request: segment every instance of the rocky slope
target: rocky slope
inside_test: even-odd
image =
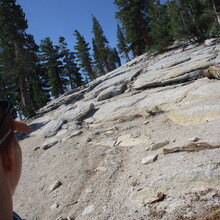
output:
[[[184,48],[179,48],[157,55],[143,55],[115,70],[79,89],[74,90],[51,102],[39,111],[37,116],[29,121],[31,131],[29,135],[21,137],[20,143],[23,149],[23,172],[21,181],[15,196],[15,211],[19,213],[27,220],[59,220],[63,219],[92,220],[113,220],[132,219],[139,220],[211,219],[220,219],[220,126],[220,81],[216,79],[209,79],[203,75],[203,71],[212,65],[216,66],[220,65],[220,46],[218,42],[209,39],[206,44],[196,45],[189,45]],[[219,78],[220,73],[216,67],[215,78]]]

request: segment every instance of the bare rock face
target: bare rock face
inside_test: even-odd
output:
[[[74,109],[67,112],[66,112],[60,116],[61,120],[64,120],[68,122],[79,121],[80,121],[90,112],[94,109],[94,104],[92,103],[83,103],[79,105],[78,104],[77,108]]]
[[[150,150],[156,150],[162,148],[168,144],[169,144],[169,141],[162,141],[164,142],[160,142],[152,144],[152,147],[151,145]]]
[[[42,146],[43,149],[46,150],[52,147],[58,143],[58,139],[54,138],[51,139],[45,142]]]
[[[100,101],[105,100],[118,95],[124,92],[126,88],[126,86],[124,85],[120,85],[118,86],[113,86],[104,90],[98,95],[97,100],[98,101]]]
[[[205,40],[205,45],[208,46],[212,46],[216,44],[217,42],[217,38],[213,38]]]
[[[65,120],[52,120],[54,121],[50,121],[45,127],[43,131],[43,136],[45,137],[49,137],[54,136],[57,132],[57,131],[61,129],[62,126],[65,122]]]
[[[146,157],[142,159],[141,163],[144,164],[148,164],[153,162],[157,160],[158,156],[157,154],[155,155],[149,155]]]
[[[191,62],[187,62],[187,64],[183,66],[179,66],[179,67],[172,70],[168,69],[160,69],[156,71],[149,72],[144,75],[136,80],[133,85],[134,89],[142,89],[154,87],[164,86],[168,84],[176,83],[186,81],[190,79],[196,78],[202,75],[202,71],[196,71],[202,69],[206,67],[210,64],[207,60],[199,60],[197,61]]]
[[[31,133],[20,141],[24,155],[23,172],[20,184],[14,198],[14,210],[22,215],[24,219],[46,220],[57,219],[97,220],[101,219],[116,220],[133,219],[156,220],[187,219],[207,219],[216,217],[219,213],[220,187],[220,146],[219,135],[220,113],[220,81],[206,78],[219,79],[220,46],[216,40],[214,44],[189,45],[184,49],[174,49],[156,56],[145,54],[125,64],[119,68],[75,90],[71,91],[52,101],[39,111],[39,116],[30,120],[30,125],[33,129]]]
[[[183,126],[186,126],[200,124],[210,121],[217,120],[215,119],[220,119],[220,115],[219,108],[220,110],[220,105],[218,104],[216,105],[214,104],[212,105],[197,106],[190,108],[186,109],[172,112],[171,114],[170,112],[169,118],[175,123],[179,124]]]

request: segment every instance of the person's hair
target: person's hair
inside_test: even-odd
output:
[[[3,122],[2,120],[4,116],[5,113],[4,112],[2,108],[0,106],[0,123],[1,121],[0,128],[0,154],[5,149],[13,138],[14,134],[14,132],[12,128],[12,122],[10,118],[6,118]]]

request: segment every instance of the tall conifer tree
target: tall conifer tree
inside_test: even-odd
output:
[[[218,21],[219,26],[220,24],[220,1],[218,0],[212,0],[213,4],[214,11]]]
[[[126,39],[127,41],[130,45],[131,49],[133,52],[134,56],[137,56],[142,54],[145,52],[146,48],[152,44],[151,41],[149,34],[149,24],[150,22],[148,16],[148,8],[149,0],[131,0],[127,1],[121,0],[115,0],[114,3],[118,8],[119,12],[116,12],[116,18],[121,22],[123,30],[125,31]]]
[[[77,60],[75,61],[79,62],[79,66],[86,76],[87,74],[91,80],[93,80],[97,77],[96,76],[93,69],[91,56],[89,50],[90,52],[89,43],[86,42],[84,37],[76,30],[74,31],[74,35],[76,38],[76,43],[74,47],[75,51],[75,53]]]
[[[165,48],[173,43],[173,38],[170,32],[170,20],[168,16],[167,10],[167,6],[166,4],[162,4],[161,5],[160,0],[150,0],[149,5],[149,17],[151,21],[150,35],[152,39],[153,43],[153,48],[160,50],[165,49]]]
[[[71,89],[78,87],[82,85],[82,78],[80,72],[79,74],[79,69],[76,64],[75,59],[74,53],[70,51],[67,47],[67,44],[64,37],[60,37],[59,39],[59,43],[60,55],[63,61],[63,71],[64,75],[68,78],[67,84],[68,82],[67,88],[70,84]]]
[[[30,35],[25,34],[28,27],[26,18],[21,6],[16,4],[16,0],[0,0],[0,25],[1,29],[0,34],[0,47],[6,55],[4,58],[5,64],[4,68],[8,68],[10,65],[10,71],[8,72],[4,71],[4,74],[8,74],[7,77],[16,79],[19,85],[20,93],[20,98],[23,110],[24,110],[23,115],[30,116],[34,114],[33,107],[31,103],[30,96],[27,84],[28,78],[32,70],[28,62],[26,61],[30,59],[30,50],[29,45]]]
[[[168,15],[170,19],[171,23],[171,33],[174,37],[174,38],[179,40],[183,40],[187,39],[197,41],[202,41],[207,38],[208,38],[213,28],[213,24],[215,23],[215,16],[211,0],[172,0],[167,2],[168,10]]]
[[[65,81],[65,78],[63,78],[62,73],[63,68],[62,63],[60,60],[61,56],[59,53],[59,48],[58,46],[54,46],[52,41],[51,41],[49,37],[45,38],[46,39],[41,40],[39,55],[40,60],[48,75],[49,82],[50,86],[51,94],[56,98],[60,95],[64,93],[64,88],[63,81]]]
[[[123,31],[119,25],[117,25],[117,42],[118,40],[117,47],[118,49],[120,54],[122,54],[122,57],[126,59],[128,61],[130,61],[129,52],[130,50],[126,42],[126,41]]]
[[[93,27],[93,31],[92,31],[94,35],[93,40],[93,44],[94,60],[96,67],[102,75],[103,74],[104,74],[113,70],[114,69],[109,60],[109,56],[111,52],[111,50],[108,44],[109,44],[108,40],[107,39],[104,35],[103,29],[97,19],[93,16],[92,19]],[[104,67],[104,71],[103,73],[103,68],[101,67]]]

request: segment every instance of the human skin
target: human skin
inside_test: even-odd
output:
[[[0,154],[0,220],[13,220],[13,203],[12,198],[14,194],[17,185],[19,181],[21,175],[22,165],[22,155],[20,146],[14,134],[13,135],[10,141],[6,147]]]

